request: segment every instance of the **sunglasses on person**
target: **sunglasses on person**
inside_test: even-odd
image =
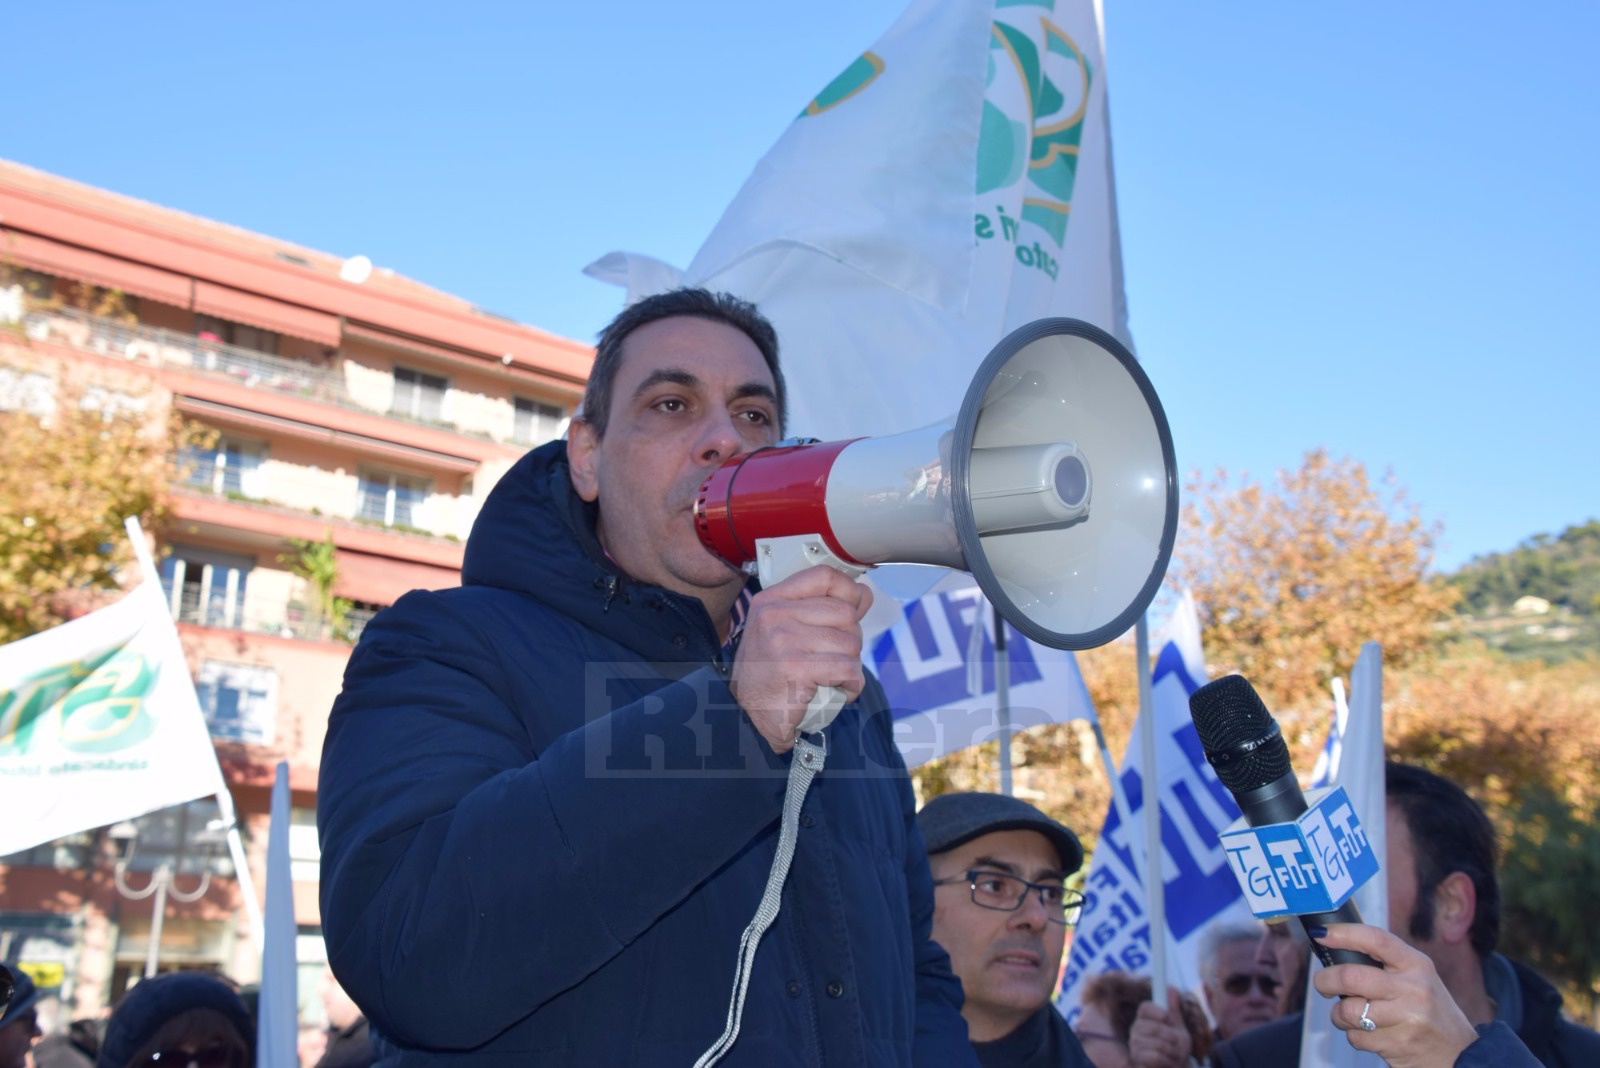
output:
[[[236,1046],[218,1042],[197,1051],[181,1049],[159,1050],[151,1053],[141,1064],[149,1068],[242,1068],[243,1060]]]
[[[1259,987],[1260,991],[1269,997],[1275,997],[1281,984],[1278,979],[1263,975],[1234,974],[1226,978],[1222,984],[1222,988],[1228,995],[1237,997],[1247,995],[1253,984]]]
[[[15,982],[12,974],[6,966],[0,964],[0,1015],[4,1014],[13,996],[15,988]]]

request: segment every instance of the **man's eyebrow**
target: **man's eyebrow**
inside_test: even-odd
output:
[[[691,388],[698,387],[701,383],[699,378],[690,372],[677,368],[663,368],[652,371],[633,392],[636,398],[660,383],[669,383]]]
[[[742,399],[752,397],[759,397],[767,400],[773,404],[777,405],[777,397],[774,389],[764,383],[756,382],[742,384],[734,390],[734,399]]]
[[[972,869],[980,868],[996,870],[1022,878],[1026,878],[1019,867],[1009,862],[992,857],[977,857],[972,863]],[[1055,868],[1046,868],[1028,881],[1064,880],[1067,874]]]
[[[634,392],[635,399],[659,384],[668,383],[691,389],[698,389],[703,385],[702,380],[691,372],[678,368],[668,368],[655,369],[641,382]],[[733,393],[733,399],[742,399],[752,397],[759,397],[776,405],[777,397],[774,388],[762,382],[748,382],[736,387]]]

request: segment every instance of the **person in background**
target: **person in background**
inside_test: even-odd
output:
[[[1143,1043],[1149,1039],[1139,1028],[1139,1013],[1152,1002],[1152,983],[1148,976],[1133,976],[1123,972],[1106,972],[1092,978],[1085,984],[1082,996],[1082,1009],[1075,1032],[1096,1068],[1130,1068],[1159,1062],[1160,1054],[1145,1049]],[[1211,1050],[1213,1036],[1205,1011],[1193,995],[1169,988],[1167,992],[1170,1011],[1180,1015],[1190,1040],[1192,1061],[1203,1063]]]
[[[1281,985],[1276,958],[1262,960],[1263,953],[1273,948],[1269,943],[1264,951],[1262,925],[1253,921],[1246,923],[1230,920],[1216,922],[1203,934],[1198,957],[1205,999],[1214,1020],[1216,1042],[1230,1039],[1252,1028],[1276,1019],[1281,1015],[1279,993]]]
[[[256,1025],[239,993],[226,981],[213,973],[176,971],[139,981],[113,1009],[96,1063],[98,1068],[148,1068],[163,1065],[199,1065],[203,1068],[253,1068]]]
[[[1084,852],[1074,832],[1031,805],[1010,796],[986,793],[952,793],[933,798],[917,813],[936,887],[932,938],[947,951],[964,990],[963,1015],[973,1047],[985,1068],[1088,1068],[1090,1063],[1079,1041],[1050,1000],[1059,975],[1066,933],[1081,909],[1081,896],[1065,887],[1065,879],[1081,866]],[[1187,1032],[1169,1011],[1149,1004],[1141,1008],[1136,1025],[1146,1057],[1140,1068],[1174,1068],[1187,1062],[1191,1047]]]
[[[1309,942],[1299,921],[1291,917],[1280,921],[1262,923],[1263,929],[1256,956],[1258,963],[1275,968],[1280,985],[1278,992],[1278,1017],[1302,1011],[1305,1003],[1311,954]]]
[[[36,1006],[39,996],[36,985],[27,972],[18,968],[6,970],[11,979],[11,996],[0,1022],[0,1068],[26,1068],[29,1051],[41,1033],[37,1020]]]
[[[316,1062],[316,1068],[364,1068],[374,1062],[374,1053],[370,1039],[368,1023],[359,1008],[339,984],[330,968],[325,968],[321,985],[321,996],[328,1020],[325,1051]]]
[[[101,1017],[73,1019],[67,1031],[48,1034],[38,1042],[33,1051],[34,1068],[94,1068],[107,1020]]]
[[[1379,1052],[1397,1068],[1471,1068],[1539,1063],[1552,1068],[1582,1068],[1600,1064],[1600,1035],[1563,1018],[1561,994],[1536,972],[1496,952],[1501,918],[1495,831],[1481,807],[1456,784],[1420,767],[1390,761],[1386,766],[1389,933],[1363,924],[1330,926],[1326,945],[1364,951],[1387,966],[1343,965],[1321,970],[1311,981],[1323,995],[1347,997],[1332,1008],[1333,1019],[1357,1048]],[[1215,1058],[1220,1068],[1276,1068],[1299,1061],[1303,1014],[1298,1013],[1246,1033],[1217,1047]]]

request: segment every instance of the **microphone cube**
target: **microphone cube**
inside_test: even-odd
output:
[[[1379,863],[1358,817],[1342,787],[1309,793],[1307,810],[1294,822],[1248,826],[1241,816],[1219,838],[1253,915],[1262,919],[1335,911],[1378,871]]]

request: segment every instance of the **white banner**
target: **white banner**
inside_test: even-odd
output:
[[[1358,889],[1353,899],[1365,924],[1388,929],[1385,758],[1383,737],[1381,645],[1372,641],[1364,644],[1351,676],[1351,701],[1348,708],[1337,700],[1334,720],[1313,780],[1327,774],[1327,781],[1343,787],[1366,833],[1367,841],[1379,862],[1379,873]],[[1305,1068],[1380,1068],[1384,1062],[1374,1054],[1356,1050],[1332,1023],[1333,999],[1325,998],[1308,984],[1306,1012],[1302,1022],[1301,1065]],[[1321,968],[1313,957],[1311,968]]]
[[[756,168],[684,274],[647,257],[614,252],[588,268],[589,274],[629,287],[629,302],[677,283],[727,290],[756,302],[778,328],[789,383],[792,431],[826,440],[915,429],[955,412],[979,363],[1006,332],[1047,315],[1081,318],[1129,342],[1115,207],[1100,29],[1091,0],[915,0],[890,30],[811,101]]]
[[[1167,927],[1168,983],[1194,993],[1201,989],[1197,956],[1204,930],[1216,919],[1251,919],[1218,837],[1240,815],[1238,807],[1205,758],[1189,710],[1188,697],[1206,682],[1198,619],[1191,596],[1186,592],[1158,644],[1157,662],[1152,672],[1152,709],[1155,717],[1162,854],[1160,859]],[[1119,772],[1131,811],[1126,825],[1111,805],[1091,860],[1085,887],[1086,906],[1074,933],[1057,1007],[1075,1022],[1084,981],[1110,969],[1148,975],[1151,968],[1151,935],[1141,874],[1147,869],[1143,818],[1146,780],[1138,740],[1143,725],[1136,722]]]
[[[896,742],[908,766],[914,767],[953,751],[999,738],[994,612],[975,584],[965,588],[933,593],[906,604],[899,620],[868,643],[868,662],[883,684],[893,715]],[[1013,730],[1096,716],[1073,653],[1036,645],[1008,624],[1005,628],[1009,723]]]
[[[158,583],[148,580],[107,608],[0,648],[0,823],[0,855],[6,855],[71,834],[224,791],[223,778],[175,629]]]

